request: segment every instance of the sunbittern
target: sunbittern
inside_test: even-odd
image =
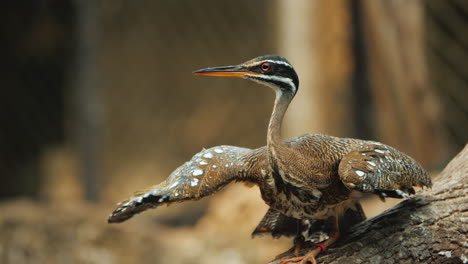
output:
[[[274,55],[268,55],[259,57],[239,65],[204,69],[193,72],[197,75],[220,76],[234,76],[253,80],[271,87],[277,93],[267,133],[267,146],[256,149],[250,149],[231,146],[219,146],[204,150],[197,154],[189,161],[178,168],[163,182],[144,191],[139,192],[129,199],[120,203],[118,208],[110,215],[108,221],[112,223],[125,221],[134,215],[150,208],[155,208],[163,204],[199,199],[217,191],[233,180],[253,183],[259,186],[262,198],[270,208],[252,235],[270,232],[273,236],[296,235],[294,247],[290,250],[298,255],[303,244],[316,242],[312,226],[318,220],[327,220],[331,227],[324,241],[306,254],[282,261],[283,264],[288,262],[315,263],[315,257],[338,239],[339,235],[338,217],[343,215],[349,208],[357,210],[360,220],[365,219],[358,200],[361,193],[373,193],[382,197],[405,198],[414,193],[413,186],[431,186],[431,181],[424,169],[412,158],[393,148],[378,142],[347,138],[341,138],[319,134],[307,134],[284,141],[281,140],[281,124],[288,106],[297,92],[299,85],[298,77],[292,65],[284,58]]]

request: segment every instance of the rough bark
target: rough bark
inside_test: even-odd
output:
[[[424,190],[412,198],[404,200],[392,208],[375,217],[355,226],[324,254],[320,255],[317,262],[323,264],[364,263],[381,263],[385,264],[402,263],[468,263],[468,162],[468,144],[447,166],[434,180],[434,185],[432,189]],[[279,263],[279,260],[275,260],[270,264]]]

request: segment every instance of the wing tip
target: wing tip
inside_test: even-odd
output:
[[[150,208],[155,208],[164,203],[167,203],[169,200],[169,195],[148,195],[144,194],[146,195],[141,196],[121,202],[117,208],[110,214],[107,220],[108,223],[118,223],[123,222],[129,219],[135,215],[140,213]]]
[[[120,223],[125,221],[132,217],[134,215],[126,215],[116,214],[114,213],[108,216],[107,223],[111,224],[114,223]]]
[[[138,204],[134,201],[130,200],[131,201],[125,201],[121,203],[119,203],[119,207],[114,210],[109,216],[107,220],[108,223],[118,223],[123,222],[127,220],[132,217],[143,209],[138,208]]]

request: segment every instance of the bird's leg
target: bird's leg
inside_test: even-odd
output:
[[[294,238],[293,246],[288,250],[276,256],[275,259],[278,259],[288,255],[293,254],[296,256],[298,256],[302,250],[303,249],[306,247],[307,243],[304,238],[304,237],[299,234]]]
[[[310,263],[315,264],[317,263],[315,259],[320,253],[325,251],[328,247],[337,241],[340,235],[339,227],[338,218],[337,216],[334,216],[329,219],[332,223],[332,224],[328,239],[322,243],[316,244],[316,248],[307,252],[304,256],[300,256],[288,259],[283,260],[279,263],[282,264],[291,263],[295,263],[300,261],[301,264],[305,264]]]

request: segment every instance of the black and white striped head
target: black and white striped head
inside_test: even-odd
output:
[[[275,55],[264,55],[266,56],[261,56],[241,64],[233,66],[229,66],[209,68],[198,70],[192,73],[199,75],[216,76],[241,77],[253,80],[271,87],[277,92],[288,93],[294,96],[297,92],[299,86],[299,82],[297,74],[292,66],[285,58]]]

